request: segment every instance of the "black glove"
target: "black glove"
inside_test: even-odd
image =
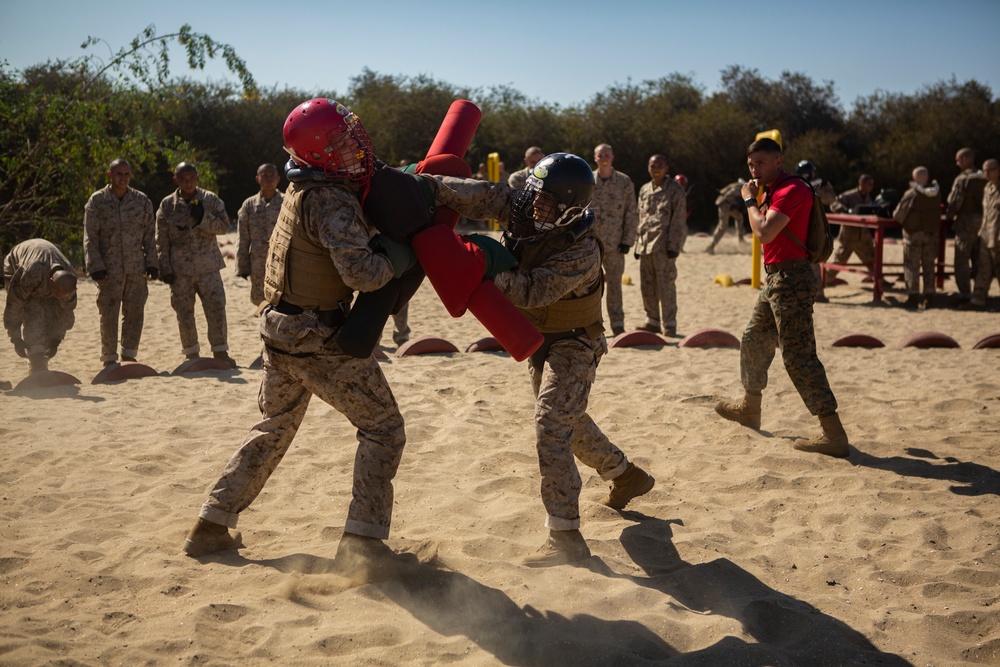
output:
[[[203,202],[197,199],[195,199],[190,202],[189,212],[194,221],[193,228],[201,224],[205,214],[205,208]]]
[[[11,341],[14,347],[16,353],[19,357],[26,358],[27,356],[27,351],[26,346],[24,342],[21,338],[11,338]]]
[[[57,352],[59,346],[61,342],[60,340],[56,340],[50,342],[45,351],[46,358],[51,358],[55,356]]]
[[[107,276],[107,271],[105,270],[94,271],[94,272],[90,274],[92,279],[99,282],[104,280]]]
[[[623,243],[618,244],[618,251],[622,254],[627,254],[631,246]]]
[[[152,280],[156,280],[158,277],[158,267],[146,267],[145,271],[145,275],[147,279]]]
[[[160,276],[160,280],[165,284],[170,285],[174,283],[175,279],[175,274],[165,274]]]
[[[668,258],[673,259],[677,258],[679,256],[679,252],[675,251],[672,251],[668,250],[667,253]]]

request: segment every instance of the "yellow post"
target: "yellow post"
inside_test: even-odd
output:
[[[488,154],[487,163],[487,172],[489,181],[494,182],[499,182],[499,165],[500,157],[498,152],[493,152]]]
[[[487,170],[488,180],[495,183],[499,181],[499,170],[500,156],[498,152],[493,152],[488,154],[487,163]],[[494,218],[487,221],[488,230],[493,231],[498,231],[500,228],[499,224]]]
[[[753,288],[759,289],[761,286],[762,249],[760,241],[755,234],[752,237],[752,265],[751,284]],[[756,135],[755,140],[766,138],[772,139],[782,146],[782,141],[780,131],[776,129],[760,132]],[[762,203],[764,196],[762,190],[758,195],[758,203]]]

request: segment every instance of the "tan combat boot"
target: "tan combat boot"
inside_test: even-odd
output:
[[[848,438],[837,412],[830,415],[819,417],[823,433],[816,439],[797,439],[793,445],[796,450],[824,454],[830,456],[842,458],[846,457],[850,454]]]
[[[48,359],[44,353],[37,353],[28,356],[29,364],[29,375],[49,370],[48,369]]]
[[[226,526],[218,524],[199,518],[197,522],[188,535],[185,541],[183,549],[186,554],[195,558],[228,549],[235,549],[243,546],[240,531],[235,531],[231,534]]]
[[[591,552],[579,530],[558,531],[550,530],[549,537],[544,545],[534,554],[524,559],[521,563],[528,567],[546,567],[582,561],[591,557]]]
[[[720,416],[748,427],[759,430],[761,422],[761,406],[762,394],[746,392],[743,400],[739,403],[720,401],[716,403],[715,410]]]
[[[612,480],[611,488],[608,495],[598,502],[605,505],[621,511],[631,500],[648,492],[652,489],[655,483],[655,479],[630,461],[625,471],[620,475]]]

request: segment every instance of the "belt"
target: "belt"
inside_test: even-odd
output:
[[[764,265],[765,273],[771,275],[780,271],[788,269],[794,266],[809,264],[808,258],[803,257]]]
[[[332,327],[342,326],[346,320],[346,315],[341,309],[323,310],[304,308],[288,302],[284,300],[280,300],[276,306],[272,306],[273,309],[280,313],[288,315],[297,315],[307,312],[312,313],[319,321],[327,326]]]

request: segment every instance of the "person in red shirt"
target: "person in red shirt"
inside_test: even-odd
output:
[[[745,390],[745,397],[738,403],[719,401],[714,408],[722,417],[756,429],[760,428],[762,391],[767,385],[768,371],[777,349],[780,344],[785,369],[811,414],[819,417],[823,435],[813,439],[798,439],[794,444],[795,449],[845,458],[849,454],[848,439],[837,412],[837,401],[829,385],[825,370],[817,355],[813,319],[813,306],[817,291],[817,280],[804,248],[813,201],[812,190],[803,180],[786,172],[783,167],[781,147],[772,139],[761,139],[751,144],[747,151],[749,169],[753,178],[742,189],[751,228],[763,245],[766,279],[742,338],[740,352],[741,379]],[[757,197],[762,188],[766,195],[764,202],[758,206]]]

